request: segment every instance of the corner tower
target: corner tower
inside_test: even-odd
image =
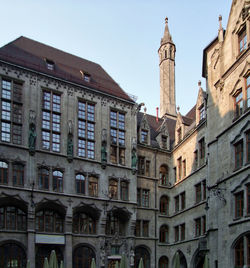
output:
[[[177,117],[176,111],[175,88],[175,54],[176,50],[175,45],[172,40],[172,38],[169,32],[168,25],[168,19],[166,16],[165,23],[165,29],[163,38],[161,39],[161,43],[160,47],[158,51],[159,56],[160,76],[160,117],[165,116],[163,115]]]

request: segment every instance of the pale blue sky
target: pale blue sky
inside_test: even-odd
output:
[[[223,20],[223,25],[225,29],[231,5],[232,0],[102,0],[0,0],[1,10],[1,32],[0,47],[22,35],[100,64],[126,92],[138,96],[137,102],[145,102],[148,113],[153,114],[160,102],[159,85],[159,71],[158,50],[164,30],[164,20],[167,15],[169,19],[169,28],[177,50],[176,55],[176,102],[182,114],[186,114],[196,102],[198,87],[198,80],[202,80],[202,85],[205,90],[205,81],[201,79],[203,50],[216,36],[218,32],[218,17],[221,13]]]

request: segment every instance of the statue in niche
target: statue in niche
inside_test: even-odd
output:
[[[34,123],[30,123],[29,132],[29,151],[31,155],[34,155],[35,153],[36,142],[36,138],[37,134],[36,135],[35,125]]]
[[[136,140],[137,139],[133,138],[132,143],[132,157],[131,157],[132,159],[131,164],[132,162],[131,166],[133,175],[136,173],[137,161],[136,146]]]
[[[135,254],[133,249],[131,247],[130,254],[130,266],[133,267],[134,265],[134,260]]]
[[[103,169],[105,169],[107,164],[107,147],[106,149],[107,145],[107,131],[106,129],[102,129],[102,139],[101,154],[101,164]]]
[[[71,162],[73,159],[73,127],[72,122],[70,119],[68,122],[68,134],[67,149],[67,157],[69,162]]]

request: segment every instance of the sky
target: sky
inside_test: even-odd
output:
[[[137,103],[145,102],[147,113],[156,115],[156,109],[160,103],[159,63],[158,52],[160,41],[164,33],[165,17],[168,16],[169,29],[176,47],[176,105],[180,107],[181,114],[185,115],[193,106],[196,102],[198,91],[198,81],[201,80],[203,89],[205,89],[205,81],[202,77],[202,61],[203,49],[218,35],[218,16],[222,15],[222,26],[226,28],[232,0],[101,0],[10,0],[0,0],[1,10],[1,30],[0,47],[12,41],[22,35],[94,62],[100,64],[106,71],[121,87],[124,91],[137,97]]]

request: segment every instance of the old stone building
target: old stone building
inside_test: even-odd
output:
[[[205,88],[198,82],[196,103],[185,116],[181,114],[175,100],[175,54],[177,50],[169,30],[167,18],[159,49],[160,89],[160,116],[148,115],[143,105],[135,103],[99,65],[24,37],[20,37],[0,49],[0,115],[1,119],[0,140],[0,267],[24,267],[28,258],[32,267],[42,267],[43,260],[52,249],[56,250],[58,258],[63,259],[67,268],[90,267],[91,258],[95,258],[98,267],[114,267],[115,262],[125,253],[129,267],[137,267],[142,256],[145,267],[172,268],[174,258],[179,254],[181,267],[203,267],[205,256],[209,258],[210,267],[250,267],[250,122],[249,118],[250,96],[249,60],[250,26],[250,2],[246,0],[233,0],[226,30],[222,29],[222,18],[219,17],[218,36],[204,49],[202,74],[206,81]]]

